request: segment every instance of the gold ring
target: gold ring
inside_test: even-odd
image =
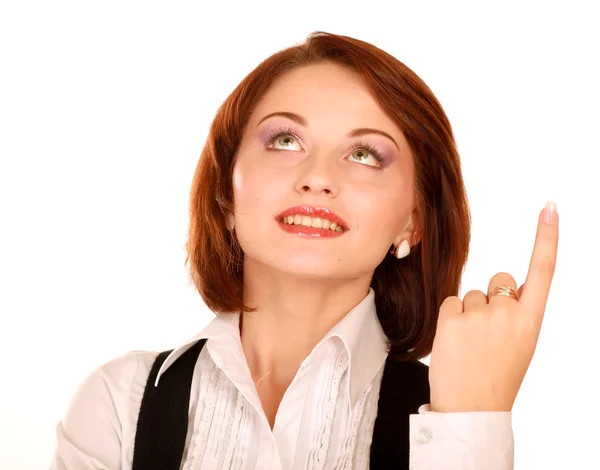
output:
[[[504,284],[499,284],[493,289],[488,294],[488,298],[492,297],[497,295],[502,296],[512,297],[513,299],[518,300],[518,295],[516,290],[512,287],[508,285]]]

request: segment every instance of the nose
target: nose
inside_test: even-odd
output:
[[[335,197],[339,192],[339,185],[334,173],[333,164],[332,159],[324,155],[320,156],[312,155],[302,162],[301,169],[296,184],[296,190],[300,193],[305,193],[322,194],[331,197]]]

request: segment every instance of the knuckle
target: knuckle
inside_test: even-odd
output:
[[[498,272],[491,278],[491,282],[494,283],[511,283],[515,282],[513,277],[510,273],[504,272]]]
[[[461,300],[456,296],[447,296],[442,302],[442,306],[450,304]]]
[[[467,303],[474,302],[479,303],[483,302],[487,302],[487,294],[480,290],[470,290],[465,294],[463,298],[463,302]]]
[[[449,296],[444,299],[441,304],[440,309],[441,310],[455,310],[460,306],[462,309],[462,303],[459,297],[455,296]]]
[[[466,298],[467,297],[476,296],[485,295],[483,291],[479,290],[471,290],[467,292],[464,297]]]

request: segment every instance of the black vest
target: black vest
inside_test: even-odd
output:
[[[207,340],[203,339],[190,348],[169,367],[162,376],[158,386],[154,386],[159,369],[171,351],[164,351],[157,356],[149,375],[140,408],[135,439],[132,470],[179,470],[183,456],[188,425],[190,393],[193,371],[201,350]],[[418,413],[419,406],[430,402],[430,393],[428,375],[428,366],[419,361],[407,362],[400,362],[388,356],[384,368],[370,453],[370,469],[378,469],[409,470],[409,415]]]

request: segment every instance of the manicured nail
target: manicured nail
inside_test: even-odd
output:
[[[544,215],[543,213],[545,223],[550,224],[556,224],[558,220],[557,210],[557,206],[555,202],[550,202],[546,203],[544,210]]]

